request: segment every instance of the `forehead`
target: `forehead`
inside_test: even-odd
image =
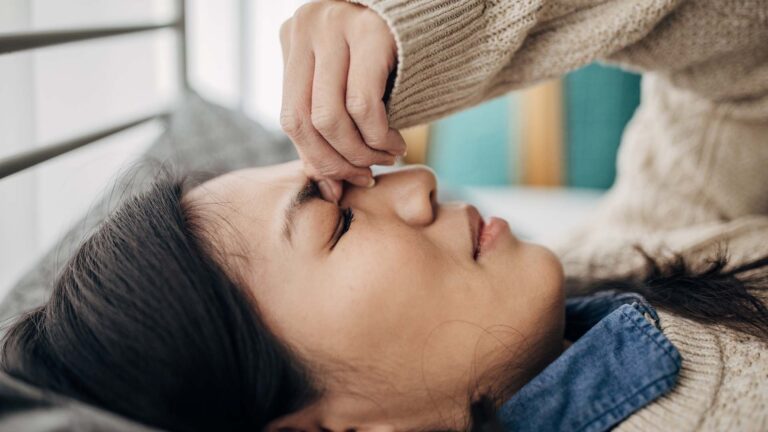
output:
[[[260,207],[271,207],[273,199],[278,199],[303,184],[306,180],[299,161],[292,162],[276,165],[243,169],[230,172],[209,180],[195,187],[187,193],[186,199],[197,204],[210,203],[218,203],[243,204],[244,199],[250,201],[254,200],[258,201]]]
[[[233,171],[207,181],[195,187],[186,194],[185,199],[204,223],[212,241],[218,245],[242,243],[251,245],[273,239],[272,233],[281,233],[283,213],[293,195],[306,181],[300,162],[296,161],[284,164]]]

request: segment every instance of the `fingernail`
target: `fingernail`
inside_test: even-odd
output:
[[[389,154],[391,154],[395,156],[405,156],[406,152],[407,154],[407,149],[405,148],[402,149],[389,151]]]
[[[391,156],[381,162],[380,165],[393,165],[396,161],[398,156],[392,155]]]
[[[322,195],[327,199],[334,201],[332,202],[337,202],[339,198],[330,184],[326,180],[322,180],[317,183],[318,187],[321,191]]]
[[[351,182],[358,186],[370,188],[374,186],[375,184],[375,180],[373,177],[359,176],[357,177],[352,177]]]

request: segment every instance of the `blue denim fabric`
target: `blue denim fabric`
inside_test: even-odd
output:
[[[575,341],[564,353],[501,406],[498,416],[505,430],[510,432],[583,431],[595,432],[608,430],[633,413],[673,388],[681,366],[681,358],[677,350],[656,326],[659,319],[655,310],[639,294],[604,292],[595,295],[569,299],[566,304],[566,338]]]

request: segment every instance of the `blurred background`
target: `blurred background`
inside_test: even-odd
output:
[[[527,237],[540,239],[555,234],[584,218],[599,197],[614,181],[616,152],[623,129],[639,102],[639,76],[592,64],[563,78],[501,97],[439,121],[404,131],[409,147],[406,163],[424,163],[436,170],[443,188],[477,204],[481,211],[506,217]],[[175,53],[176,33],[168,29],[0,55],[0,158],[147,114],[173,102],[179,91]],[[162,131],[161,122],[149,122],[0,180],[0,297],[83,214],[123,168],[145,150]],[[278,28],[305,0],[187,0],[188,76],[192,88],[208,100],[239,110],[279,134],[282,70]],[[171,0],[0,0],[0,34],[85,27],[102,27],[172,20],[179,4]]]

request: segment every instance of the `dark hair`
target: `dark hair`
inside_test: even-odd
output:
[[[182,203],[183,182],[167,179],[156,182],[148,191],[126,202],[85,241],[59,274],[48,303],[22,316],[9,330],[2,346],[1,367],[9,374],[47,390],[73,397],[153,426],[180,431],[241,430],[262,430],[269,422],[310,403],[319,394],[298,356],[280,343],[259,318],[253,298],[212,259],[205,242],[194,229],[195,221]]]
[[[696,263],[689,262],[678,252],[666,258],[655,258],[639,247],[635,247],[645,260],[645,271],[638,276],[628,275],[621,277],[589,280],[570,279],[566,281],[566,288],[569,292],[581,295],[607,290],[640,293],[655,307],[706,325],[719,324],[736,331],[748,334],[768,341],[768,310],[763,300],[754,294],[768,292],[768,256],[730,268],[727,248],[721,245],[711,256]]]
[[[184,182],[167,179],[157,181],[149,191],[127,201],[86,240],[58,275],[48,303],[20,317],[10,328],[3,343],[0,364],[7,373],[39,387],[90,403],[154,426],[172,430],[261,430],[271,421],[306,406],[318,398],[322,391],[310,372],[308,363],[273,335],[259,317],[257,304],[247,290],[216,261],[193,212],[182,200]],[[767,258],[728,271],[725,254],[719,255],[702,271],[693,271],[681,257],[662,262],[645,255],[649,266],[645,276],[591,281],[570,281],[571,289],[583,293],[609,289],[639,292],[656,306],[706,324],[717,323],[768,339],[768,311],[751,291],[765,289],[767,276],[753,271],[768,264]],[[470,431],[501,432],[495,412],[502,400],[482,394],[470,403]]]

